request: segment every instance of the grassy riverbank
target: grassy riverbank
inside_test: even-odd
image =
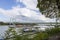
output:
[[[46,40],[55,39],[53,37],[57,38],[56,37],[55,35],[59,36],[57,35],[59,34],[60,36],[59,32],[60,34],[60,28],[57,27],[57,28],[46,29],[45,31],[37,32],[32,34],[28,34],[28,31],[26,35],[24,32],[21,31],[23,30],[18,30],[19,32],[18,33],[13,29],[15,28],[9,28],[9,30],[7,30],[5,36],[5,40],[11,40],[9,39],[14,40]],[[22,32],[22,34],[20,33]],[[11,34],[10,35],[10,33],[11,33]],[[60,37],[59,37],[59,38],[60,38]]]

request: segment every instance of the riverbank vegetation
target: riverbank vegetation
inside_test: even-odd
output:
[[[36,23],[26,23],[14,22],[0,22],[0,25],[15,25],[13,24],[18,25],[33,25],[31,26],[36,25],[38,24]]]
[[[10,29],[6,31],[4,39],[7,40],[49,40],[50,37],[56,35],[58,35],[59,34],[60,36],[59,32],[60,34],[60,28],[56,27],[58,28],[54,27],[56,28],[46,29],[45,31],[37,32],[33,34],[28,34],[28,31],[27,34],[23,33],[21,29],[20,31],[18,30],[20,32],[16,32],[15,28],[8,28]]]

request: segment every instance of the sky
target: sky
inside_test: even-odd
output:
[[[54,21],[49,18],[46,18],[44,15],[41,14],[41,12],[39,12],[39,9],[36,7],[37,6],[37,0],[0,0],[0,21],[4,21],[4,22],[10,22],[10,19],[13,19],[17,21],[20,22],[21,20],[24,20],[22,22],[24,21],[24,22],[27,22],[27,20],[31,22],[33,22],[32,20],[37,21],[40,20],[41,21],[42,20],[42,21]],[[21,16],[24,16],[24,17],[20,18]],[[27,20],[24,19],[27,19]],[[25,18],[23,19],[23,18]],[[29,19],[29,20],[28,20]]]

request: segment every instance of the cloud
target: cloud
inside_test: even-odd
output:
[[[34,1],[30,0],[17,0],[17,2],[21,2],[27,6],[24,8],[20,8],[20,5],[18,5],[11,8],[13,9],[7,10],[0,8],[0,13],[4,14],[4,15],[14,18],[12,17],[17,17],[19,15],[23,15],[30,18],[37,20],[44,20],[45,21],[49,19],[47,18],[39,12],[39,11],[36,7],[37,3],[37,0],[32,0]],[[37,12],[36,13],[36,11],[37,11]]]
[[[19,8],[21,9],[20,14],[22,11],[22,14],[32,18],[34,18],[38,20],[38,19],[41,20],[47,20],[47,17],[46,19],[44,15],[40,15],[42,14],[40,13],[38,8],[36,8],[37,4],[37,0],[17,0],[17,2],[21,2],[22,3],[27,7],[23,8]],[[20,6],[21,6],[21,5],[20,4]],[[39,12],[36,12],[37,11]]]
[[[38,8],[36,8],[37,4],[37,0],[16,0],[16,2],[21,2],[28,8],[38,10]]]
[[[46,20],[46,18],[42,15],[36,12],[26,8],[19,8],[19,6],[15,6],[17,7],[13,7],[13,8],[9,10],[5,10],[1,8],[0,9],[0,13],[1,13],[7,16],[11,17],[15,17],[19,15],[23,15],[27,17],[32,18],[38,20]]]
[[[1,13],[7,16],[12,16],[10,17],[14,16],[19,15],[19,12],[18,14],[17,9],[15,9],[7,10],[0,8],[0,13]]]
[[[43,14],[42,16],[41,14],[34,11],[30,10],[26,8],[19,8],[21,9],[20,14],[21,12],[23,16],[24,15],[30,17],[34,19],[41,20],[46,20],[46,19]]]

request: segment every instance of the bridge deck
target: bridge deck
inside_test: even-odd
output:
[[[60,22],[56,23],[57,22],[46,22],[42,23],[37,23],[41,25],[51,26],[55,26],[57,24],[59,26],[60,26]]]

